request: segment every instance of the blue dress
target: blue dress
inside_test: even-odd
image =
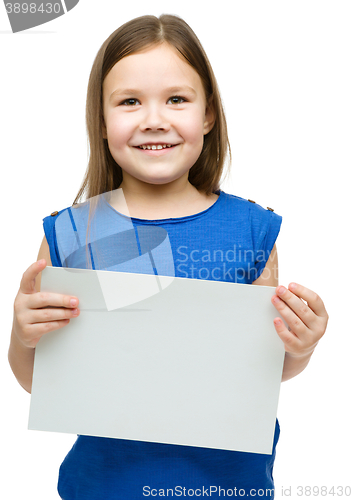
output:
[[[92,225],[92,235],[86,238],[88,204],[82,204],[79,208],[69,207],[43,219],[44,230],[49,245],[52,265],[157,274],[159,266],[162,275],[250,284],[259,277],[263,270],[279,233],[282,218],[270,209],[265,209],[255,203],[219,190],[219,198],[211,207],[199,213],[185,217],[153,220],[130,218],[116,211],[102,194]],[[248,496],[252,498],[274,498],[273,466],[280,429],[276,419],[272,454],[270,455],[117,439],[94,437],[80,435],[60,467],[58,489],[60,497],[65,500],[135,500],[148,497],[193,496],[220,498],[228,496]],[[163,250],[152,259],[150,250],[163,240],[160,236],[163,229],[168,246],[159,245]],[[168,266],[163,259],[169,247],[171,253],[171,259]],[[120,252],[118,241],[124,241],[127,252]],[[147,230],[153,235],[143,241],[142,232]],[[120,240],[114,237],[120,234]]]

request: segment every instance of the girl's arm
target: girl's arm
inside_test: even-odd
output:
[[[276,247],[275,244],[265,268],[259,278],[253,282],[254,285],[267,286],[276,286],[276,293],[272,298],[272,303],[276,308],[288,325],[287,328],[281,317],[275,318],[274,323],[275,328],[285,347],[285,356],[282,377],[282,381],[289,380],[303,371],[308,364],[312,354],[321,337],[324,335],[327,326],[328,316],[323,301],[316,293],[296,283],[291,283],[287,289],[282,286],[278,287],[278,260]]]
[[[11,368],[19,383],[27,392],[31,392],[35,347],[42,335],[49,332],[60,328],[68,323],[72,317],[78,316],[79,312],[76,307],[78,303],[78,298],[58,294],[40,293],[41,272],[47,264],[52,265],[50,257],[49,247],[45,235],[39,251],[37,262],[33,263],[24,273],[21,281],[20,288],[14,303],[14,317],[10,344],[8,353],[8,357]],[[70,299],[76,299],[76,305],[72,305]],[[56,306],[53,309],[47,306]]]

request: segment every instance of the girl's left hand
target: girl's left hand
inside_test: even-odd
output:
[[[281,318],[275,318],[274,322],[275,328],[279,336],[284,343],[285,351],[294,357],[300,357],[312,354],[321,337],[324,335],[329,318],[322,299],[314,292],[305,287],[295,283],[291,283],[287,289],[282,286],[276,287],[276,294],[272,298],[272,303],[276,308],[288,325],[288,329]],[[302,298],[308,303],[306,305]]]

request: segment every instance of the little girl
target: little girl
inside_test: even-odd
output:
[[[123,25],[104,42],[95,59],[89,81],[87,99],[87,125],[90,143],[90,158],[86,176],[72,207],[86,191],[87,198],[111,193],[105,206],[111,225],[129,216],[133,226],[159,226],[167,231],[173,253],[175,276],[277,287],[271,301],[282,317],[274,319],[274,327],[286,350],[282,381],[288,380],[304,370],[319,340],[325,332],[328,316],[320,296],[300,284],[291,283],[288,288],[278,287],[276,242],[282,219],[270,208],[264,209],[254,202],[223,192],[219,186],[229,145],[225,117],[215,77],[201,44],[189,26],[176,15],[141,16]],[[274,498],[273,468],[280,427],[276,421],[272,455],[84,436],[80,435],[60,467],[58,493],[64,500],[139,499],[149,496],[244,496]],[[61,250],[66,240],[83,241],[86,228],[74,223],[74,210],[69,207],[44,218],[44,237],[36,261],[24,272],[14,306],[14,319],[8,360],[19,383],[30,393],[31,389],[35,346],[42,336],[65,325],[79,315],[78,298],[54,293],[40,293],[40,274],[46,265],[65,266]],[[72,223],[71,234],[58,230],[56,223],[65,216]],[[115,194],[121,188],[128,207],[128,213]],[[111,269],[97,265],[92,253],[91,263],[95,269]],[[72,258],[69,267],[80,267],[81,263]],[[242,249],[235,258],[234,249]]]

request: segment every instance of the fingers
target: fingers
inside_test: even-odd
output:
[[[39,292],[35,294],[22,295],[22,301],[15,302],[15,318],[14,322],[16,335],[25,346],[30,347],[34,347],[42,336],[47,333],[58,329],[68,324],[71,319],[79,316],[80,312],[77,307],[78,303],[78,299],[73,297],[56,294]],[[64,307],[63,304],[71,304],[71,300],[75,303],[76,307],[72,306]],[[45,304],[58,304],[51,307],[38,307]],[[31,302],[37,307],[29,308]]]
[[[27,347],[34,347],[43,334],[63,327],[73,318],[79,315],[78,307],[79,303],[78,298],[73,296],[40,291],[38,293],[35,288],[35,281],[36,277],[47,265],[45,259],[34,263],[25,271],[22,278],[19,292],[16,297],[14,304],[14,331],[18,339]]]
[[[28,321],[28,314],[36,311],[45,311],[50,310],[54,311],[64,311],[66,310],[71,311],[77,308],[79,304],[78,298],[73,296],[53,293],[49,292],[35,292],[37,293],[25,294],[18,294],[14,303],[14,309],[16,317],[26,317],[26,321],[32,323],[36,321]],[[44,312],[44,314],[40,313],[40,317],[45,317],[47,313]],[[52,317],[55,319],[60,318],[60,316],[54,317],[55,313]]]
[[[286,314],[285,320],[287,321],[287,318],[291,322],[290,327],[295,330],[295,328],[303,330],[301,323],[309,329],[315,328],[318,321],[318,316],[312,308],[313,301],[315,305],[315,310],[319,309],[322,315],[325,310],[322,300],[315,293],[297,284],[294,288],[296,294],[282,286],[276,288],[277,295],[272,297],[272,301],[278,311]],[[321,301],[323,309],[319,305],[318,301]],[[308,302],[306,305],[302,298]],[[292,283],[290,287],[292,290]],[[315,296],[319,298],[314,299]]]
[[[281,328],[285,328],[289,335],[290,336],[294,336],[302,340],[310,331],[309,329],[297,315],[282,301],[279,298],[277,303],[276,299],[274,299],[272,301],[276,308],[279,313],[281,314],[282,318],[275,318],[275,326],[281,326]],[[288,327],[285,326],[283,319],[287,323]]]
[[[303,286],[296,283],[290,283],[289,288],[290,292],[300,298],[306,301],[311,311],[313,311],[317,316],[326,318],[328,315],[323,302],[319,295],[307,288]]]
[[[279,317],[274,320],[274,325],[277,333],[283,342],[286,352],[297,353],[301,352],[302,348],[302,343],[296,334],[286,327],[284,323]]]
[[[68,308],[73,309],[77,307],[79,302],[77,297],[49,292],[39,292],[27,298],[28,307],[32,309],[37,309],[49,307],[64,308]]]
[[[23,295],[15,300],[15,313],[18,320],[23,329],[27,325],[65,319],[75,317],[79,315],[78,305],[79,303],[78,298],[61,294],[45,292],[38,292],[33,294]]]
[[[298,297],[294,296],[287,290],[282,294],[272,296],[272,302],[285,321],[286,321],[291,330],[299,337],[305,333],[315,321],[315,315]]]
[[[32,324],[55,321],[57,320],[68,319],[78,316],[80,312],[78,308],[68,309],[70,308],[65,308],[47,307],[49,308],[38,309],[34,309],[30,311],[30,317],[28,323]]]
[[[22,331],[20,340],[24,346],[34,348],[39,341],[42,336],[48,333],[59,329],[66,325],[70,322],[69,318],[60,320],[33,324],[26,324]]]
[[[31,317],[24,329],[24,333],[28,340],[32,338],[36,339],[47,333],[61,328],[70,322],[70,319],[77,317],[80,313],[79,309],[70,309],[48,308],[31,311]]]
[[[291,283],[287,289],[282,286],[276,288],[276,294],[272,298],[272,302],[289,327],[286,327],[280,318],[276,318],[275,325],[278,334],[285,339],[287,343],[295,343],[299,349],[298,339],[300,341],[302,350],[313,349],[326,330],[328,316],[324,304],[320,297],[314,292],[298,284]],[[307,301],[307,304],[303,301]]]
[[[21,280],[20,287],[20,292],[28,294],[35,292],[35,279],[40,272],[45,268],[47,264],[45,258],[32,264],[24,273]]]
[[[284,344],[285,351],[293,356],[300,357],[304,357],[312,354],[319,340],[315,340],[309,329],[307,334],[302,336],[298,336],[291,328],[286,326],[281,318],[276,318],[274,321],[274,325],[277,333],[283,342]]]

